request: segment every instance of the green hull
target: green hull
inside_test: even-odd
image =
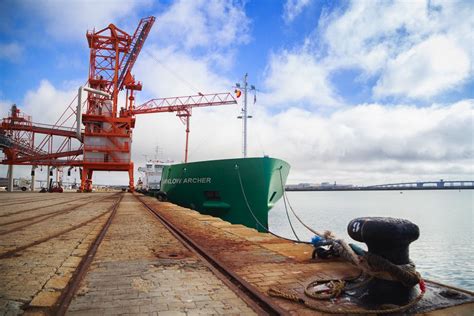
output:
[[[283,191],[290,168],[289,164],[282,160],[266,157],[260,158],[244,158],[206,161],[178,164],[164,167],[161,184],[161,191],[165,192],[169,201],[184,207],[196,210],[201,213],[219,217],[234,224],[241,224],[262,231],[268,230],[268,212],[283,195]]]

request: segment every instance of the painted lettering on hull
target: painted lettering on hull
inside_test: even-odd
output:
[[[165,179],[163,180],[163,184],[208,184],[212,183],[212,179],[209,177],[201,177],[193,178],[189,177],[191,178],[177,178]]]

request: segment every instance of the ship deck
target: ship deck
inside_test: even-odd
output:
[[[241,289],[242,284],[254,292],[263,302],[273,306],[278,313],[294,315],[317,315],[322,313],[298,303],[267,295],[268,289],[277,287],[300,295],[305,284],[311,279],[342,279],[358,275],[358,271],[347,263],[336,260],[326,261],[311,259],[312,246],[287,241],[240,225],[236,225],[168,203],[159,202],[154,198],[128,193],[2,193],[0,198],[0,314],[11,315],[24,314],[62,314],[77,315],[106,314],[174,315],[225,314],[245,315],[270,313]],[[409,312],[427,315],[472,315],[474,308],[473,293],[427,281],[427,295]],[[353,302],[349,300],[314,303],[320,306],[336,309],[342,305],[350,308]],[[210,264],[205,255],[210,257],[226,269],[234,281]],[[202,250],[201,254],[184,242],[183,237],[189,238],[194,246]],[[440,290],[452,294],[451,298],[439,297]],[[177,232],[169,229],[161,220],[168,222]]]

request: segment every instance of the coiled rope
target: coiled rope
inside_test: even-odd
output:
[[[404,305],[393,307],[393,305],[383,305],[378,309],[348,308],[342,308],[336,305],[329,307],[316,304],[315,303],[305,299],[294,293],[276,288],[271,288],[267,291],[270,296],[283,298],[289,300],[302,304],[311,309],[321,312],[331,314],[380,314],[397,313],[405,311],[417,304],[423,297],[426,291],[426,287],[424,282],[421,278],[419,284],[420,292],[415,299]],[[319,280],[318,282],[327,282],[332,285],[327,286],[330,288],[329,294],[324,295],[312,292],[308,289],[312,286],[314,286],[314,282],[305,287],[305,295],[314,299],[323,300],[328,300],[339,296],[343,291],[347,291],[346,286],[346,280]]]

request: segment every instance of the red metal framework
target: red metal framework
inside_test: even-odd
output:
[[[24,115],[14,106],[9,117],[2,120],[0,131],[0,146],[6,157],[1,164],[65,166],[81,166],[81,191],[88,191],[92,189],[92,173],[97,170],[116,171],[128,171],[130,191],[134,189],[133,164],[131,157],[132,131],[135,125],[135,115],[140,114],[168,112],[176,112],[181,121],[186,124],[186,141],[185,158],[187,162],[189,123],[192,108],[237,103],[230,93],[225,93],[156,99],[151,100],[137,107],[134,106],[134,92],[142,90],[142,84],[134,79],[131,72],[154,22],[155,17],[148,17],[141,20],[132,37],[112,24],[98,31],[91,31],[86,34],[90,50],[90,63],[88,83],[89,87],[84,89],[90,92],[84,104],[79,104],[76,110],[73,105],[80,94],[72,101],[54,125],[37,124],[32,122],[30,117]],[[118,112],[118,94],[122,89],[126,90],[125,106]],[[82,132],[79,119],[83,121],[84,129]],[[85,112],[81,115],[81,111],[85,107]],[[39,141],[39,145],[35,145],[35,141]]]
[[[29,165],[76,166],[81,165],[81,161],[76,158],[83,153],[81,148],[73,148],[72,142],[75,137],[73,130],[63,127],[34,123],[32,122],[31,117],[20,112],[21,111],[14,104],[11,109],[9,117],[3,119],[0,128],[0,145],[7,159],[2,162],[2,164],[19,165]],[[35,142],[39,137],[40,143],[36,147]]]
[[[131,101],[129,107],[133,106],[133,90],[141,90],[141,84],[135,82],[130,72],[141,50],[155,19],[153,16],[141,20],[133,36],[129,35],[112,24],[99,31],[86,33],[90,49],[90,61],[89,82],[90,88],[110,94],[110,98],[96,93],[89,93],[87,101],[87,110],[82,116],[82,121],[84,125],[83,144],[84,142],[83,165],[81,183],[81,190],[91,191],[92,176],[94,170],[125,171],[129,172],[129,186],[132,191],[134,186],[133,173],[133,163],[131,159],[132,130],[136,121],[132,115],[119,117],[117,112],[119,91],[125,87]]]

